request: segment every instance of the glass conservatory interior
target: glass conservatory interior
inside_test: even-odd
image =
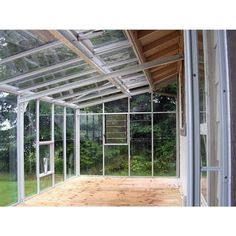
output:
[[[74,176],[84,175],[89,176],[178,176],[179,169],[176,151],[177,146],[176,141],[176,97],[177,92],[176,73],[169,65],[175,63],[182,63],[182,58],[176,53],[172,54],[164,53],[157,58],[150,56],[150,60],[142,61],[139,56],[130,36],[129,32],[117,30],[78,30],[66,31],[26,30],[22,31],[14,30],[0,30],[0,206],[10,205],[21,202],[30,197],[54,186]],[[171,82],[157,89],[153,86],[148,69],[161,67],[169,67],[170,73],[162,72],[164,77],[171,78]],[[173,36],[178,35],[174,31]]]

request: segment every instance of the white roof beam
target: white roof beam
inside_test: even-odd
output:
[[[122,76],[129,74],[130,74],[154,67],[163,65],[171,63],[182,60],[184,59],[181,56],[177,55],[174,56],[170,56],[157,59],[149,62],[138,65],[132,66],[118,71],[112,72],[108,74],[96,76],[93,78],[83,80],[79,82],[74,82],[46,90],[37,93],[33,95],[25,96],[24,100],[30,100],[54,94],[72,89],[88,85],[95,83],[104,81],[108,79],[108,78]]]
[[[0,60],[0,65],[1,65],[8,62],[24,57],[32,54],[35,53],[48,49],[54,47],[61,45],[62,45],[62,42],[58,41],[54,41],[54,42],[44,44],[44,45],[28,50],[16,54]]]

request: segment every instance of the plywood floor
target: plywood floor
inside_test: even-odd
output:
[[[33,197],[18,206],[181,206],[181,197],[178,185],[178,182],[176,178],[164,178],[166,177],[154,178],[128,177],[78,177],[72,179],[49,190]]]

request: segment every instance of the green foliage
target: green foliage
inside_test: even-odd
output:
[[[80,152],[81,160],[80,158],[81,174],[88,174],[97,175],[102,174],[102,143],[98,141],[94,140],[92,140],[87,136],[85,136],[81,141],[80,146],[81,144]]]

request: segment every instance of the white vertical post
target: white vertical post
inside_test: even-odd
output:
[[[180,103],[179,102],[180,97],[179,93],[179,89],[177,89],[176,104],[176,177],[180,177],[180,149],[179,151],[180,145],[179,147],[180,143],[179,138],[180,133],[179,131],[180,127],[179,112],[180,111],[179,106]],[[177,80],[177,88],[178,88],[180,84],[179,82],[181,79],[179,74],[179,76]]]
[[[20,202],[24,201],[24,103],[21,103],[20,100],[20,96],[18,96],[17,101],[17,106],[18,110],[17,115],[17,173],[18,193],[18,202]]]
[[[189,206],[200,206],[200,130],[199,107],[199,87],[198,64],[198,58],[197,31],[190,31],[188,30],[184,32],[185,61],[185,77],[186,81],[185,85],[186,95],[186,114],[187,146],[187,166],[188,170],[187,179],[187,200],[186,204]]]
[[[55,142],[54,133],[54,103],[52,103],[51,106],[51,138],[52,144],[50,144],[51,148],[50,149],[50,162],[51,168],[50,168],[53,173],[52,176],[52,186],[55,186],[55,145],[54,140]]]
[[[200,206],[201,202],[201,189],[200,185],[201,173],[201,169],[200,150],[200,115],[199,94],[199,71],[198,60],[199,62],[198,53],[198,37],[197,32],[198,31],[194,30],[191,32],[192,44],[192,78],[193,100],[193,129],[194,135],[193,139],[194,145],[193,144],[194,150],[193,162],[194,168],[194,178],[193,180],[194,196],[193,202],[194,200],[194,206]]]
[[[75,150],[76,148],[75,153],[76,156],[75,163],[76,176],[79,176],[80,174],[80,115],[79,117],[80,110],[78,109],[76,109],[75,114]]]
[[[39,116],[40,111],[39,106],[40,106],[40,102],[38,99],[36,102],[36,170],[37,186],[37,193],[41,192],[40,191],[40,179],[39,175],[40,170],[39,165],[40,165],[39,160],[39,154],[40,156],[39,149]]]
[[[187,176],[185,177],[187,180],[187,191],[186,202],[184,203],[188,206],[193,206],[193,105],[192,78],[192,71],[191,38],[191,34],[190,30],[185,30],[184,33],[184,53],[185,59],[184,57],[185,68],[185,87],[186,95],[185,93],[186,107],[186,123],[187,145],[187,154],[186,152],[187,160],[186,158],[187,164],[186,162],[187,170]]]
[[[63,161],[64,177],[64,181],[66,181],[66,107],[64,107],[64,112],[63,127]]]
[[[128,176],[130,176],[130,171],[131,173],[130,168],[131,162],[130,158],[131,160],[130,145],[130,97],[128,97],[128,107],[127,122],[127,134],[128,150]]]
[[[153,91],[151,94],[151,152],[152,168],[152,178],[154,175],[154,139],[153,124]]]
[[[220,174],[220,206],[230,206],[231,202],[231,196],[230,192],[231,186],[230,175],[229,177],[231,162],[231,154],[230,152],[231,148],[231,144],[230,113],[230,96],[229,81],[228,60],[228,56],[227,51],[228,53],[227,42],[227,35],[225,30],[218,30],[217,33],[217,42],[219,46],[219,69],[220,77],[219,75],[220,99],[220,142],[221,140],[220,147],[220,165],[221,169]]]
[[[105,109],[105,105],[103,102],[103,176],[105,176],[105,114],[104,116]]]

